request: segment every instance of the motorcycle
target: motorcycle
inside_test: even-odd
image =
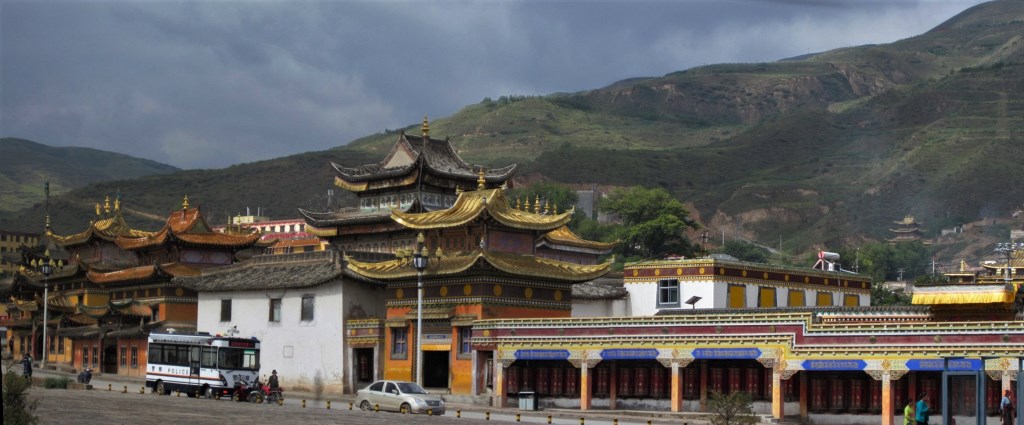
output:
[[[77,377],[77,382],[84,384],[89,384],[91,380],[92,376],[92,372],[90,368],[85,368]]]

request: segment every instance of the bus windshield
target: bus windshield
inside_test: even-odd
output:
[[[259,354],[258,350],[241,348],[221,348],[219,351],[219,368],[226,369],[247,369],[258,370],[259,366]]]

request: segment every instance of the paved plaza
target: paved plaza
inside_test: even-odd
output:
[[[195,425],[255,422],[261,423],[314,424],[336,423],[341,424],[379,424],[400,422],[404,424],[462,424],[471,425],[516,423],[516,412],[507,409],[491,413],[490,420],[485,419],[486,412],[481,410],[461,411],[461,418],[456,418],[456,409],[452,408],[443,416],[405,415],[389,412],[365,412],[358,409],[350,410],[347,402],[334,402],[329,411],[324,401],[309,401],[304,409],[298,400],[290,400],[283,405],[241,403],[224,400],[195,399],[182,396],[159,396],[149,393],[139,394],[137,387],[125,392],[123,387],[111,391],[101,388],[87,390],[31,388],[30,399],[39,399],[39,405],[36,412],[42,424],[101,424],[184,423]],[[548,412],[529,412],[521,415],[522,423],[548,424]],[[551,423],[559,425],[580,424],[580,415],[554,414]],[[611,425],[616,418],[598,414],[585,419],[587,425]],[[648,418],[631,417],[618,420],[619,425],[646,425]],[[664,420],[654,420],[654,424],[665,424]]]

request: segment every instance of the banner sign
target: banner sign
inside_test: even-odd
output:
[[[757,348],[699,348],[693,350],[692,354],[695,359],[757,359],[761,354],[761,350]]]
[[[906,362],[907,368],[912,371],[941,371],[945,369],[945,359],[911,359]]]
[[[658,354],[658,349],[605,349],[601,351],[601,359],[610,360],[652,360],[657,358]]]
[[[844,371],[863,370],[866,366],[866,362],[862,360],[804,360],[802,364],[803,370],[814,371]]]
[[[518,360],[567,360],[570,354],[568,350],[517,350],[514,357]]]
[[[983,370],[983,363],[981,359],[975,359],[955,358],[955,359],[946,359],[946,370],[951,371],[978,371]]]

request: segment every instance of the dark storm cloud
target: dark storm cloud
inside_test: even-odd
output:
[[[342,145],[360,136],[416,122],[424,114],[442,117],[489,96],[567,92],[601,87],[625,78],[659,75],[708,63],[764,61],[859,44],[887,42],[921,33],[978,1],[688,1],[620,1],[422,2],[0,2],[0,135],[22,137],[53,145],[81,145],[122,152],[184,167],[215,167]]]

